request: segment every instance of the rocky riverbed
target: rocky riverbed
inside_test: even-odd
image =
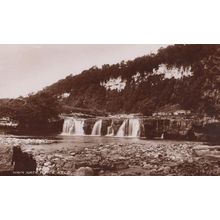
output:
[[[52,144],[52,141],[42,140],[20,140],[20,142],[13,140],[10,141],[6,139],[8,141],[0,140],[0,155],[1,159],[0,166],[0,170],[12,170],[13,168],[10,161],[11,161],[13,141],[18,145],[20,143],[22,151],[23,152],[30,155],[36,162],[37,166],[35,175],[114,175],[126,176],[131,175],[202,175],[220,175],[220,147],[204,145],[193,142],[161,143],[153,142],[144,144],[136,143],[125,143],[93,144],[89,146],[62,147],[62,148],[57,147],[53,148],[46,144]],[[37,146],[41,143],[40,147]]]

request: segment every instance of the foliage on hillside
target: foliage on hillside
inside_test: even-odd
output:
[[[63,93],[70,93],[70,96],[61,101],[69,106],[103,110],[108,112],[119,113],[141,112],[146,115],[150,114],[166,104],[179,104],[185,109],[213,114],[217,112],[215,100],[208,98],[203,98],[205,90],[212,88],[215,83],[215,79],[210,76],[209,69],[206,68],[212,56],[217,52],[218,45],[173,45],[166,48],[159,49],[158,53],[137,58],[132,61],[123,62],[112,65],[104,65],[100,68],[94,67],[84,71],[80,74],[74,76],[70,75],[64,79],[59,81],[51,86],[45,88],[45,91],[54,94],[59,95]],[[181,67],[185,68],[190,67],[193,73],[192,77],[184,77],[181,79],[170,78],[169,80],[162,75],[152,75],[153,70],[158,69],[160,64],[165,64],[169,67]],[[127,81],[125,89],[120,92],[116,91],[107,91],[104,87],[100,86],[100,82],[104,82],[112,78],[117,78],[118,76]],[[147,80],[142,81],[137,87],[132,82],[132,77],[138,73],[143,77],[147,76]]]
[[[23,130],[32,129],[41,129],[45,127],[52,120],[57,119],[59,114],[61,111],[60,105],[56,97],[48,93],[42,92],[40,92],[34,95],[30,95],[29,97],[21,99],[8,100],[8,101],[1,105],[0,109],[1,117],[9,117],[14,120],[18,122],[20,130],[21,129],[25,129]]]
[[[159,49],[157,53],[139,57],[132,61],[123,62],[112,65],[105,64],[100,68],[94,66],[78,75],[70,75],[54,84],[45,88],[43,91],[24,99],[7,100],[0,102],[0,117],[7,115],[21,121],[27,121],[30,119],[35,119],[40,123],[57,116],[57,114],[67,108],[69,113],[71,108],[81,108],[88,109],[93,112],[101,111],[112,113],[141,113],[148,115],[166,105],[173,105],[178,104],[184,109],[188,109],[195,112],[213,114],[218,114],[220,111],[220,81],[217,76],[220,71],[219,67],[220,63],[217,62],[219,55],[218,45],[174,45]],[[160,67],[161,64],[165,64],[169,68],[190,68],[193,74],[187,77],[183,77],[179,79],[174,78],[167,78],[163,75],[151,74]],[[127,83],[125,87],[122,91],[112,90],[108,90],[100,83],[119,77]],[[134,82],[133,77],[138,73],[142,80],[137,84]],[[63,98],[62,94],[70,94]],[[66,107],[61,109],[60,106]],[[217,65],[217,69],[213,67]]]

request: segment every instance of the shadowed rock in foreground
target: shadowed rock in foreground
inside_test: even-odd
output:
[[[13,169],[13,174],[18,175],[22,174],[26,175],[30,174],[34,174],[36,173],[36,169],[37,165],[36,161],[31,154],[25,153],[27,152],[22,152],[21,148],[18,146],[14,146],[16,147],[13,147],[12,161]]]

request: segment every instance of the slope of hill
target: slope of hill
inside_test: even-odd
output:
[[[173,45],[166,48],[161,48],[157,54],[153,54],[137,58],[132,61],[123,62],[112,65],[103,65],[102,68],[93,67],[88,70],[83,71],[81,74],[73,76],[71,75],[44,89],[44,91],[56,96],[60,99],[61,103],[68,106],[73,107],[85,108],[95,110],[95,109],[113,113],[132,113],[139,112],[148,115],[165,105],[171,105],[178,104],[184,109],[188,109],[196,112],[214,114],[219,112],[220,95],[219,91],[220,85],[218,77],[219,72],[219,55],[220,53],[218,45]]]

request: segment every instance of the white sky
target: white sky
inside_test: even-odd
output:
[[[156,52],[160,47],[165,47],[168,45],[150,44],[146,45],[134,44],[127,45],[123,44],[113,45],[114,44],[86,45],[69,45],[65,44],[49,45],[27,45],[0,45],[0,98],[10,98],[27,95],[28,93],[37,91],[65,77],[70,74],[78,74],[82,71],[96,65],[99,67],[104,64],[110,64],[133,59],[139,56],[143,56],[152,52]]]

